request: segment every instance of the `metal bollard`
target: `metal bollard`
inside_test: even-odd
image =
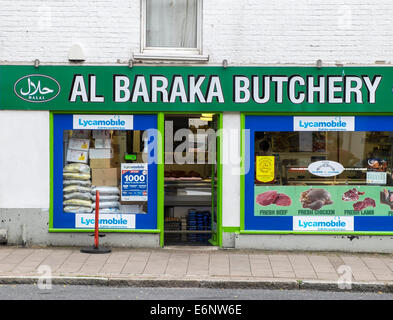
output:
[[[95,219],[94,240],[94,245],[91,247],[85,247],[80,250],[83,253],[110,253],[112,249],[105,247],[100,247],[99,244],[99,196],[99,192],[97,189],[96,194],[96,200],[95,215]]]

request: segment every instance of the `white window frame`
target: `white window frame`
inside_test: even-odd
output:
[[[132,55],[135,60],[158,60],[191,61],[208,61],[208,56],[202,54],[202,11],[203,13],[202,2],[204,0],[197,0],[197,48],[187,48],[165,47],[150,47],[146,46],[146,0],[141,0],[140,4],[141,6],[140,18],[141,22],[140,29],[141,30],[140,35],[140,53]]]

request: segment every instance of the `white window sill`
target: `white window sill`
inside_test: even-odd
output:
[[[200,62],[206,62],[210,59],[208,55],[190,54],[182,54],[176,53],[172,54],[166,53],[152,53],[148,52],[150,53],[142,53],[134,54],[133,57],[135,61],[142,61],[142,62],[146,61],[146,62],[150,61],[154,62],[155,61],[167,61]]]

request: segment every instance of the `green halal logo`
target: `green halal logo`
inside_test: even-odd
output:
[[[14,86],[14,91],[17,96],[23,100],[36,103],[49,101],[55,98],[60,92],[60,86],[58,82],[53,78],[45,75],[37,74],[31,74],[23,77],[17,80]]]

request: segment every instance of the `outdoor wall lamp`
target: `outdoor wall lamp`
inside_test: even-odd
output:
[[[224,59],[222,62],[223,67],[225,70],[228,66],[228,62],[227,59]]]
[[[80,62],[85,60],[85,55],[84,55],[82,47],[78,44],[73,44],[71,47],[71,48],[68,55],[68,60],[71,61],[76,62]]]
[[[38,68],[40,64],[40,60],[39,59],[35,59],[34,62],[34,67],[37,68]]]
[[[316,66],[319,70],[322,66],[322,60],[320,59],[318,59],[316,63]]]

